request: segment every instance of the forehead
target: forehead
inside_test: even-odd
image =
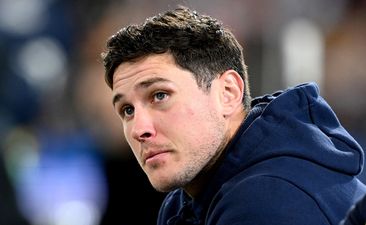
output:
[[[133,61],[125,62],[118,66],[114,74],[113,79],[113,84],[119,83],[122,80],[127,80],[132,77],[139,74],[151,73],[157,72],[160,70],[165,70],[168,68],[172,69],[173,68],[178,68],[172,55],[167,53],[162,54],[155,54],[143,57]]]

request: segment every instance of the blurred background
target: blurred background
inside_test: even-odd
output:
[[[334,109],[342,123],[362,146],[366,148],[366,99],[366,0],[234,0],[188,0],[184,1],[172,0],[93,0],[0,0],[0,216],[0,225],[142,225],[155,224],[156,215],[164,194],[155,192],[133,157],[124,139],[119,121],[113,111],[110,91],[104,83],[104,71],[100,57],[108,37],[127,24],[143,22],[145,18],[165,10],[174,8],[179,4],[191,7],[202,13],[211,15],[219,19],[231,29],[244,47],[246,62],[249,67],[250,80],[253,97],[312,80],[318,83],[321,93]],[[366,182],[364,173],[360,175],[361,181]]]

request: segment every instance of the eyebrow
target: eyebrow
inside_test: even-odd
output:
[[[135,89],[139,89],[143,88],[145,89],[156,83],[161,82],[170,82],[170,80],[164,78],[158,77],[154,77],[143,81],[139,83],[135,86]],[[124,97],[124,95],[120,93],[115,94],[112,101],[113,105],[114,105]]]
[[[116,103],[117,102],[121,99],[122,99],[124,95],[122,94],[118,94],[114,95],[112,102],[114,107]]]

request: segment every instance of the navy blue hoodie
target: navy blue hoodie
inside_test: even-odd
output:
[[[181,188],[169,193],[163,203],[159,213],[158,225],[198,224],[221,225],[295,225],[312,225],[329,224],[336,225],[344,218],[348,209],[366,193],[366,186],[354,177],[362,171],[364,153],[360,146],[341,125],[331,108],[319,94],[318,86],[314,83],[308,83],[254,99],[252,103],[252,109],[225,151],[225,156],[204,189],[198,197],[191,199]]]

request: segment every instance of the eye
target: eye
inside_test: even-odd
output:
[[[153,95],[154,99],[152,99],[156,102],[162,101],[163,100],[168,97],[168,94],[164,92],[158,92]]]
[[[121,111],[121,115],[124,117],[131,117],[134,113],[134,107],[133,107],[129,105],[122,107]]]

